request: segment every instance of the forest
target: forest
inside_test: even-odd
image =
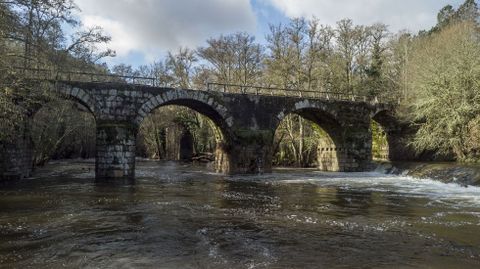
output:
[[[447,5],[438,12],[437,23],[434,27],[415,33],[404,31],[392,33],[385,24],[359,25],[349,19],[340,20],[334,25],[323,25],[321,18],[294,18],[286,24],[271,25],[263,43],[259,43],[253,35],[241,31],[209,38],[203,46],[195,48],[182,47],[167,53],[165,57],[150,64],[136,67],[126,64],[110,66],[101,63],[107,57],[115,57],[115,52],[109,49],[100,50],[111,40],[99,27],[85,28],[75,15],[79,10],[72,0],[13,0],[0,2],[0,145],[9,143],[22,134],[26,124],[31,124],[35,165],[43,165],[52,159],[79,158],[93,158],[95,154],[95,119],[86,109],[73,102],[64,100],[47,90],[47,85],[31,84],[22,74],[24,68],[80,71],[155,78],[164,87],[204,89],[209,82],[326,92],[338,92],[378,97],[390,100],[396,104],[396,116],[417,130],[409,142],[419,155],[428,150],[449,157],[459,162],[480,162],[480,10],[475,0],[467,0],[457,8]],[[195,155],[213,153],[219,140],[217,127],[206,117],[190,109],[177,106],[159,108],[142,123],[137,145],[137,156],[159,159],[167,159],[165,130],[173,125],[183,126],[193,136]],[[276,131],[274,164],[280,166],[315,167],[317,146],[328,135],[319,126],[296,115],[288,115]],[[384,159],[388,148],[385,134],[379,124],[372,122],[374,158]],[[33,109],[46,100],[48,104],[37,110]],[[37,111],[31,116],[28,111]]]

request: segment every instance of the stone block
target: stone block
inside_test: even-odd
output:
[[[72,93],[71,91],[71,95],[76,97],[78,94],[80,90],[79,88],[73,88]]]
[[[217,108],[217,110],[219,113],[220,114],[223,116],[227,115],[227,110],[224,106],[218,105]]]
[[[230,116],[230,117],[226,119],[226,122],[229,127],[232,127],[233,125],[233,120],[234,122],[233,117]]]
[[[154,98],[157,100],[158,104],[163,104],[164,102],[164,101],[161,95],[159,95]]]
[[[155,107],[159,106],[159,103],[157,99],[155,98],[151,99],[150,101],[152,104],[153,108],[157,108]]]
[[[86,92],[82,90],[81,91],[80,89],[78,95],[77,93],[77,98],[83,101],[84,96],[85,98]]]
[[[63,90],[63,94],[68,95],[72,95],[72,92],[73,88],[71,87],[67,87],[67,88]]]

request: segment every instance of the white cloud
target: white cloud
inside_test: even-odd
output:
[[[371,24],[377,22],[382,22],[390,25],[390,30],[395,31],[408,28],[413,31],[429,28],[435,23],[437,10],[452,1],[457,4],[464,0],[74,0],[82,11],[79,16],[86,26],[98,25],[103,27],[108,34],[112,36],[112,40],[108,47],[116,50],[118,57],[109,63],[129,62],[135,64],[150,62],[155,60],[169,50],[175,50],[182,45],[194,48],[204,43],[207,38],[216,36],[221,33],[229,33],[237,31],[246,31],[254,34],[258,28],[256,14],[263,23],[277,23],[278,17],[262,17],[262,12],[266,14],[275,14],[269,11],[278,10],[288,17],[315,16],[324,24],[333,24],[342,18],[352,18],[356,24]],[[266,10],[252,10],[260,7]],[[258,5],[259,1],[267,5]]]
[[[132,53],[142,53],[149,61],[168,50],[175,50],[181,46],[195,47],[201,44],[208,38],[219,34],[240,31],[255,32],[256,19],[249,0],[74,0],[82,11],[80,17],[86,26],[99,25],[113,38],[109,47],[117,51],[118,57],[125,57]]]
[[[377,22],[381,22],[390,26],[390,30],[395,31],[406,29],[413,31],[429,28],[435,24],[436,20],[436,14],[440,8],[452,2],[447,0],[266,0],[289,17],[309,17],[314,16],[320,19],[323,24],[328,24],[332,25],[338,21],[345,18],[349,18],[358,24],[372,24]]]

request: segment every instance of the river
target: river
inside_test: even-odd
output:
[[[34,178],[11,183],[4,183],[0,188],[0,268],[287,268],[480,268],[480,187],[468,187],[377,173],[327,173],[310,170],[278,169],[273,174],[254,176],[225,176],[212,173],[201,167],[177,163],[141,161],[137,163],[137,178],[134,184],[110,184],[95,182],[92,162],[54,162],[39,171]]]

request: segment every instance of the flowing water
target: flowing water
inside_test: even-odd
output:
[[[39,172],[35,178],[2,185],[0,189],[0,268],[285,268],[480,268],[480,188],[460,186],[375,173],[326,173],[309,170],[277,170],[274,174],[255,176],[224,176],[212,173],[201,167],[171,163],[137,162],[137,179],[134,184],[111,184],[95,182],[92,163],[73,163],[59,162],[51,165]]]

